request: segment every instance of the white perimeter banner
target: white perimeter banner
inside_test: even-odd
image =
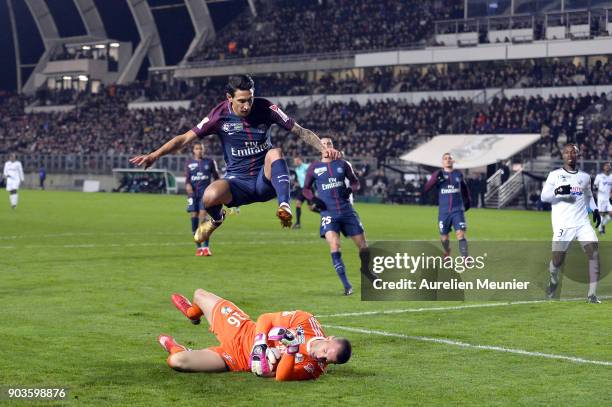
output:
[[[485,134],[473,135],[459,134],[457,135],[440,135],[433,138],[429,141],[401,157],[401,159],[411,162],[436,167],[441,167],[442,155],[447,152],[451,153],[455,160],[455,168],[462,169],[480,167],[495,163],[501,160],[506,160],[539,140],[540,134]]]

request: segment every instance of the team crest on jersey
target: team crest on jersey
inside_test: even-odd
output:
[[[195,171],[193,170],[197,169],[198,165],[197,163],[191,163],[187,165],[189,166],[188,167],[190,171]]]
[[[343,168],[338,168],[337,171],[338,174],[342,174],[343,172]]]
[[[289,118],[277,105],[273,104],[270,107],[270,109],[278,114],[284,122],[286,122],[290,119]]]
[[[224,132],[229,133],[237,132],[238,131],[242,131],[244,127],[242,123],[228,122],[223,124],[222,129]]]
[[[297,353],[295,356],[295,361],[296,363],[300,363],[303,362],[304,358],[304,357],[301,353]]]
[[[205,170],[209,170],[209,168],[210,168],[208,164],[207,163],[204,167]]]
[[[314,173],[318,176],[319,176],[326,172],[328,168],[322,167],[319,168],[315,168]]]
[[[560,176],[559,174],[559,180],[562,182],[566,182],[567,180],[568,179],[566,175],[561,174]]]
[[[233,311],[231,307],[227,306],[223,306],[221,310],[222,315],[228,315]]]

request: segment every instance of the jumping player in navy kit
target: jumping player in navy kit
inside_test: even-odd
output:
[[[231,77],[225,90],[227,99],[220,103],[192,129],[181,135],[176,136],[152,153],[134,157],[129,161],[135,165],[148,168],[160,157],[180,150],[196,139],[215,134],[220,137],[227,166],[227,172],[224,178],[214,181],[204,192],[204,206],[210,218],[199,226],[194,236],[195,241],[202,242],[208,240],[210,236],[222,223],[224,219],[223,205],[230,207],[240,206],[256,202],[265,202],[276,196],[279,204],[277,215],[283,227],[291,227],[293,217],[289,203],[290,185],[289,170],[280,148],[273,148],[268,130],[276,124],[296,135],[327,157],[334,159],[340,158],[340,153],[332,148],[326,148],[315,133],[302,127],[269,100],[254,97],[254,83],[250,75]]]
[[[353,293],[353,289],[347,277],[344,263],[341,256],[340,247],[340,233],[352,239],[359,249],[361,261],[364,265],[364,256],[368,256],[368,249],[363,226],[357,213],[351,204],[350,196],[360,188],[359,182],[353,171],[352,167],[347,161],[340,159],[331,159],[323,156],[322,160],[313,162],[308,169],[304,182],[303,195],[321,210],[321,219],[320,236],[326,239],[330,247],[332,263],[344,287],[344,294],[349,295]],[[320,140],[328,149],[333,149],[333,143],[330,138],[325,137]],[[312,189],[312,183],[316,184],[317,195],[315,198]],[[345,184],[346,178],[350,183],[350,187]]]
[[[449,235],[451,227],[455,230],[461,256],[468,257],[468,246],[465,234],[467,228],[465,218],[464,212],[470,209],[470,197],[468,188],[461,172],[453,168],[454,164],[454,159],[450,153],[445,153],[442,157],[443,168],[434,172],[425,186],[425,192],[429,192],[435,185],[438,189],[439,197],[439,205],[438,220],[440,237],[445,256],[450,256],[450,246]]]
[[[195,233],[200,223],[204,222],[206,215],[203,201],[204,191],[213,180],[220,179],[216,162],[211,159],[203,157],[203,144],[197,141],[192,147],[193,158],[186,163],[185,170],[185,185],[188,198],[188,205],[187,210],[191,215],[192,234]],[[200,243],[196,241],[196,256],[211,256],[212,254],[207,241]]]

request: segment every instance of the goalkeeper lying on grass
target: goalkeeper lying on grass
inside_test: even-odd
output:
[[[257,376],[266,377],[274,377],[279,381],[315,379],[325,372],[328,363],[341,364],[348,362],[351,355],[351,344],[347,339],[325,335],[319,323],[312,314],[300,310],[263,314],[255,322],[233,303],[201,289],[197,289],[194,294],[193,304],[181,294],[172,294],[172,302],[194,324],[199,324],[202,316],[208,321],[210,330],[220,342],[219,346],[196,350],[191,350],[178,343],[170,336],[162,334],[158,338],[160,345],[170,354],[167,360],[168,365],[175,370],[185,372],[207,372],[250,371]]]

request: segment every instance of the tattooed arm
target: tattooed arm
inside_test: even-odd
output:
[[[302,139],[303,141],[312,146],[317,150],[322,153],[324,158],[337,159],[341,158],[341,153],[333,148],[326,148],[322,143],[319,137],[315,133],[308,129],[301,127],[299,124],[295,123],[291,130],[291,132]]]

